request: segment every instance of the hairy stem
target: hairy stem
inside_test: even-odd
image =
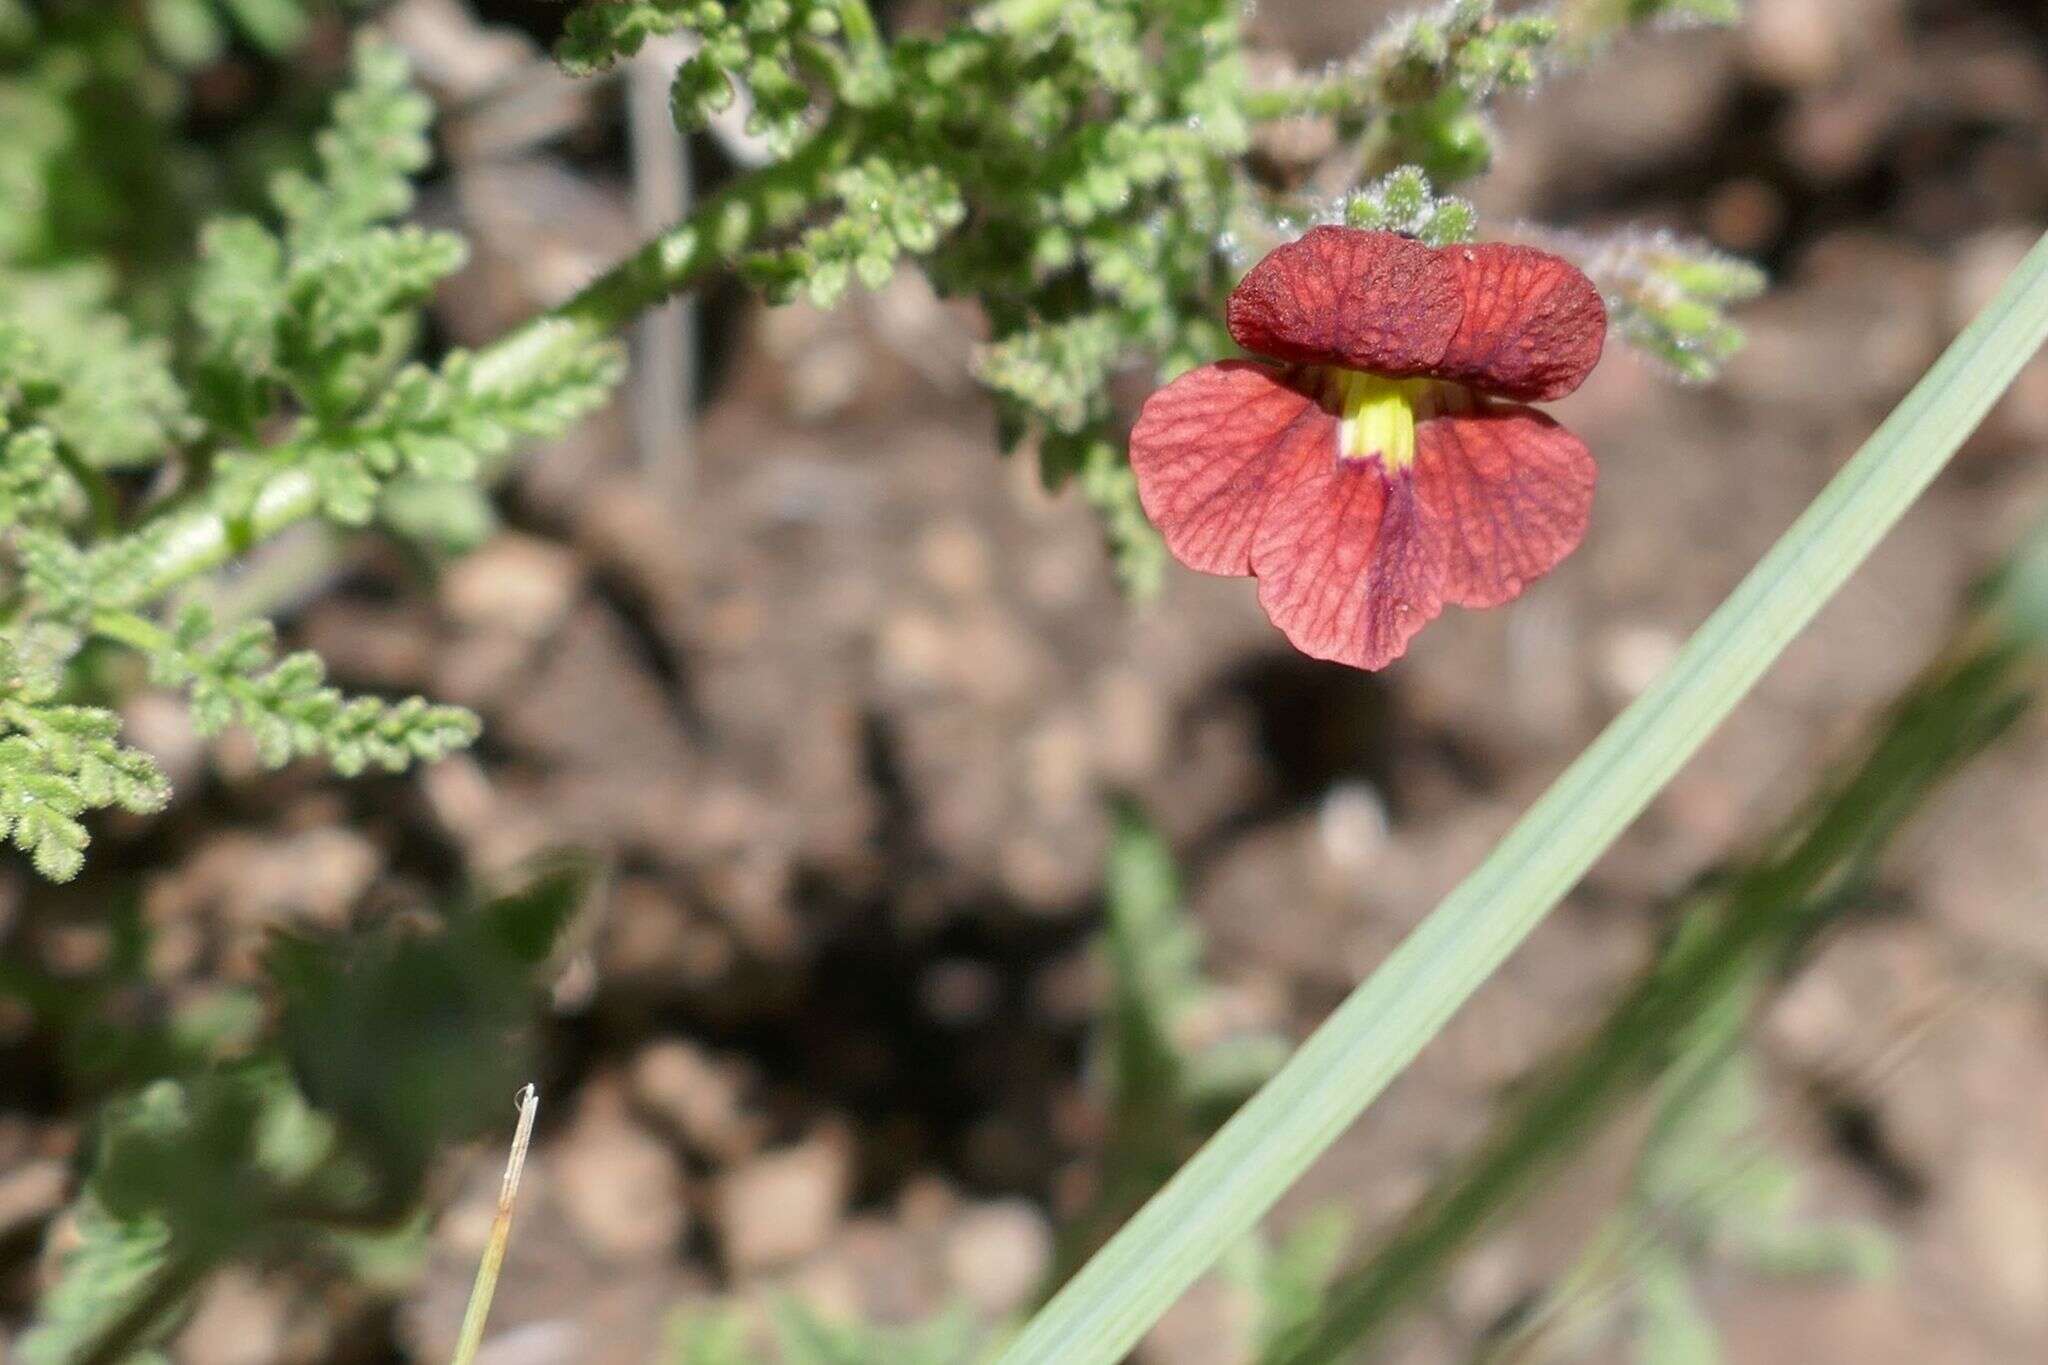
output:
[[[560,351],[616,331],[647,309],[697,284],[759,242],[766,234],[791,222],[818,199],[831,173],[842,164],[857,135],[852,117],[835,115],[785,161],[740,179],[676,226],[654,238],[566,302],[535,317],[479,353],[472,380],[480,389],[513,388],[545,372]],[[119,606],[135,606],[150,602],[184,581],[221,566],[261,541],[314,514],[319,506],[318,486],[309,469],[287,463],[231,509],[208,497],[165,509],[151,528],[151,562]]]

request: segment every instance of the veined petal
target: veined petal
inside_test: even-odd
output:
[[[1442,545],[1442,595],[1449,602],[1473,608],[1497,605],[1517,597],[1527,584],[1550,570],[1578,545],[1586,530],[1596,479],[1595,463],[1581,440],[1545,415],[1517,405],[1483,403],[1471,412],[1435,417],[1418,424],[1413,479],[1417,496]]]
[[[1377,461],[1342,461],[1273,501],[1259,527],[1251,557],[1261,604],[1270,619],[1303,653],[1367,669],[1380,669],[1403,653],[1410,638],[1442,609],[1443,547],[1407,473],[1388,476]]]
[[[1129,454],[1143,508],[1176,557],[1197,571],[1223,575],[1247,575],[1253,534],[1270,500],[1335,461],[1339,419],[1311,395],[1289,386],[1289,372],[1251,362],[1227,361],[1194,369],[1153,394],[1146,402],[1130,437]]]
[[[1394,378],[1431,372],[1457,329],[1465,305],[1456,270],[1448,254],[1392,233],[1323,225],[1267,254],[1244,278],[1229,298],[1228,323],[1232,336],[1248,351],[1295,363],[1340,365]]]
[[[1527,246],[1488,243],[1444,248],[1441,254],[1453,268],[1462,294],[1462,319],[1432,373],[1441,378],[1465,382],[1484,392],[1521,401],[1551,401],[1575,390],[1599,360],[1604,346],[1606,312],[1597,290],[1581,270],[1559,257]]]

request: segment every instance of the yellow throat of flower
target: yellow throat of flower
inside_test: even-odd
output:
[[[1427,379],[1390,379],[1355,370],[1333,367],[1328,372],[1329,394],[1340,415],[1339,456],[1346,459],[1379,459],[1389,474],[1412,465],[1415,456],[1418,407],[1430,408],[1436,383]],[[1418,415],[1429,416],[1427,409]]]

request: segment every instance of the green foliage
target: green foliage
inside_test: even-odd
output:
[[[171,632],[137,633],[131,641],[149,650],[153,682],[187,690],[196,726],[201,735],[215,735],[235,723],[250,731],[263,762],[275,768],[303,755],[323,754],[342,775],[356,775],[373,765],[398,772],[416,760],[431,761],[472,742],[480,727],[473,714],[459,707],[430,704],[417,696],[392,704],[373,697],[349,698],[325,682],[325,668],[318,656],[305,650],[277,658],[275,629],[268,621],[252,621],[220,634],[206,608],[194,604],[181,612]]]
[[[408,65],[395,48],[367,39],[356,47],[351,87],[335,100],[331,124],[315,139],[316,168],[310,172],[286,171],[271,189],[295,251],[314,251],[405,213],[414,199],[410,179],[428,164],[432,154],[425,135],[432,118],[432,103],[411,85]]]
[[[1279,1037],[1261,1033],[1214,1039],[1192,1046],[1184,1027],[1191,1014],[1207,1004],[1215,989],[1200,972],[1201,937],[1186,917],[1174,864],[1163,840],[1134,806],[1120,807],[1107,869],[1105,950],[1111,969],[1112,994],[1099,1048],[1099,1064],[1115,1110],[1148,1117],[1157,1125],[1164,1115],[1179,1115],[1173,1126],[1200,1128],[1217,1120],[1282,1059],[1286,1047]],[[1145,1145],[1171,1134],[1156,1131],[1131,1134]]]
[[[841,211],[824,225],[807,230],[797,245],[780,251],[759,253],[746,263],[750,275],[774,297],[786,299],[800,292],[818,307],[833,307],[852,282],[874,291],[887,283],[901,255],[931,252],[941,236],[958,227],[966,213],[958,185],[930,166],[906,171],[886,160],[873,158],[837,173],[831,187]]]
[[[1373,44],[1366,62],[1384,99],[1396,105],[1425,105],[1452,90],[1472,99],[1484,99],[1500,89],[1528,86],[1538,78],[1540,55],[1557,38],[1558,24],[1549,14],[1500,14],[1492,0],[1450,0],[1439,7],[1399,22]]]
[[[233,39],[238,37],[269,53],[282,53],[298,46],[309,30],[308,0],[149,0],[144,9],[150,35],[170,60],[183,67],[199,67],[220,59]]]
[[[101,467],[132,466],[160,461],[172,443],[192,430],[183,392],[169,371],[169,347],[159,339],[137,338],[130,323],[111,308],[112,277],[97,266],[80,266],[11,276],[0,268],[0,325],[30,340],[10,348],[7,358],[16,383],[39,383],[49,399],[35,414],[55,438],[86,463]]]
[[[377,511],[377,497],[400,472],[437,483],[458,483],[478,479],[487,460],[508,450],[517,439],[556,435],[581,415],[603,402],[621,375],[621,357],[614,347],[572,342],[557,348],[553,363],[529,369],[516,385],[496,385],[480,374],[472,354],[452,351],[435,370],[415,364],[398,373],[378,403],[359,419],[316,436],[307,441],[308,459],[320,484],[324,511],[344,524],[363,524]]]
[[[60,1260],[57,1279],[39,1300],[35,1323],[18,1343],[17,1354],[24,1365],[69,1365],[86,1357],[91,1345],[115,1329],[132,1310],[148,1311],[154,1287],[171,1262],[170,1229],[160,1220],[146,1217],[123,1219],[109,1214],[89,1195],[75,1202],[68,1219],[75,1244]],[[138,1345],[150,1345],[167,1335],[170,1314],[150,1312],[147,1328],[132,1334]],[[123,1365],[143,1365],[164,1359],[153,1352],[137,1351]]]
[[[412,206],[411,177],[428,163],[431,104],[409,84],[405,63],[395,50],[368,41],[357,48],[352,85],[336,100],[332,123],[315,138],[313,171],[286,170],[275,178],[270,192],[283,224],[281,238],[250,218],[219,219],[205,228],[191,306],[200,341],[194,363],[207,412],[230,432],[247,437],[284,391],[309,415],[308,427],[323,436],[343,426],[387,381],[413,339],[417,313],[437,283],[463,265],[463,241],[448,233],[385,225]]]
[[[267,965],[282,1002],[278,1042],[309,1102],[337,1125],[350,1149],[366,1163],[361,1173],[377,1206],[401,1214],[410,1204],[429,1161],[444,1145],[498,1116],[527,1073],[524,1030],[538,1002],[535,975],[586,898],[595,869],[581,860],[565,860],[544,870],[525,888],[450,916],[441,932],[432,935],[398,934],[367,940],[283,937],[274,941]]]
[[[1803,1176],[1796,1165],[1774,1152],[1757,1131],[1763,1115],[1758,1082],[1744,1039],[1760,984],[1755,978],[1717,997],[1675,1041],[1676,1057],[1657,1085],[1653,1129],[1639,1156],[1632,1194],[1605,1234],[1602,1251],[1625,1246],[1624,1290],[1632,1299],[1636,1359],[1646,1365],[1709,1365],[1720,1358],[1715,1331],[1692,1291],[1691,1279],[1715,1264],[1737,1264],[1761,1274],[1877,1276],[1887,1272],[1891,1259],[1889,1242],[1876,1228],[1860,1223],[1814,1223],[1801,1215]],[[1697,920],[1687,929],[1701,936],[1707,926]]]
[[[783,1299],[775,1305],[773,1319],[782,1365],[967,1365],[980,1357],[975,1344],[982,1334],[970,1312],[961,1307],[914,1326],[891,1328],[826,1320],[794,1299]]]
[[[31,1365],[60,1365],[92,1357],[107,1339],[118,1337],[131,1349],[160,1341],[175,1326],[189,1291],[207,1266],[259,1244],[274,1221],[273,1206],[279,1190],[304,1177],[330,1155],[332,1129],[307,1110],[285,1071],[273,1058],[208,1067],[181,1079],[161,1079],[101,1110],[90,1177],[71,1215],[75,1246],[61,1259],[59,1279],[40,1301],[35,1325],[21,1343],[22,1358]]]
[[[89,838],[79,818],[86,811],[115,807],[142,814],[162,808],[169,796],[168,785],[159,767],[146,755],[118,744],[118,717],[103,708],[59,703],[59,679],[50,655],[67,649],[72,642],[49,630],[32,637],[11,642],[0,638],[0,833],[30,857],[39,872],[54,880],[66,880],[78,873]]]
[[[1256,1360],[1297,1331],[1321,1310],[1328,1288],[1337,1271],[1352,1230],[1351,1216],[1340,1207],[1325,1207],[1306,1217],[1277,1244],[1269,1244],[1262,1235],[1249,1238],[1238,1255],[1224,1266],[1250,1294],[1256,1310],[1245,1357]]]
[[[266,963],[274,1013],[234,996],[154,1023],[129,1020],[114,1051],[128,1067],[96,1076],[134,1086],[101,1110],[84,1190],[61,1224],[59,1276],[39,1301],[35,1325],[19,1346],[28,1365],[66,1365],[84,1359],[132,1360],[174,1331],[199,1280],[223,1260],[272,1252],[287,1235],[330,1229],[353,1238],[359,1256],[370,1255],[370,1233],[416,1240],[419,1222],[410,1214],[430,1154],[496,1119],[519,1079],[537,990],[535,975],[584,899],[592,869],[562,860],[514,892],[448,915],[438,931],[368,940],[282,938]],[[80,987],[72,982],[44,1003],[64,1009]],[[163,1070],[138,1085],[127,1078],[148,1068]],[[87,991],[123,989],[115,980],[84,986]]]
[[[685,32],[697,40],[697,50],[679,67],[671,92],[677,124],[694,130],[743,97],[749,109],[746,129],[785,155],[803,133],[812,80],[828,80],[851,105],[872,105],[888,91],[888,73],[881,62],[872,23],[858,7],[822,0],[596,0],[570,17],[556,55],[571,72],[586,74],[637,52],[648,37]]]
[[[1109,969],[1110,997],[1090,1048],[1090,1080],[1107,1110],[1108,1126],[1098,1195],[1091,1207],[1062,1230],[1056,1279],[1171,1175],[1173,1171],[1285,1057],[1285,1039],[1259,1030],[1211,1036],[1191,1031],[1215,1000],[1216,988],[1201,972],[1201,936],[1187,918],[1174,862],[1165,842],[1133,804],[1119,804],[1105,877],[1105,924],[1099,947]]]
[[[1344,202],[1341,219],[1349,226],[1400,233],[1418,238],[1434,247],[1472,241],[1476,234],[1476,213],[1469,201],[1453,196],[1436,196],[1426,173],[1419,167],[1405,165]]]
[[[175,512],[214,508],[232,541],[245,540],[267,481],[286,468],[302,471],[329,517],[360,526],[389,506],[391,524],[441,546],[472,544],[489,524],[476,484],[516,440],[553,434],[606,397],[621,371],[618,349],[575,328],[537,329],[526,365],[495,375],[473,355],[454,351],[433,365],[408,362],[431,290],[464,260],[460,238],[393,222],[413,204],[411,178],[428,163],[430,102],[413,88],[396,50],[365,40],[306,169],[281,172],[271,186],[277,226],[242,216],[214,219],[199,234],[199,265],[176,304],[183,350],[134,322],[117,275],[101,263],[30,260],[52,249],[63,208],[61,159],[87,146],[69,83],[0,80],[0,110],[12,101],[26,117],[23,137],[0,150],[0,182],[36,188],[0,208],[0,523],[16,572],[18,599],[0,627],[7,658],[39,661],[0,679],[0,813],[5,832],[50,877],[75,875],[88,837],[79,817],[105,805],[152,811],[164,802],[161,774],[142,756],[119,745],[112,711],[56,704],[67,665],[90,634],[143,651],[157,683],[186,690],[202,734],[245,725],[268,764],[318,752],[344,775],[436,758],[473,740],[478,722],[459,707],[343,696],[309,652],[278,657],[271,625],[255,621],[219,637],[203,611],[185,611],[168,630],[133,612],[162,591],[158,565],[179,534]],[[213,24],[232,19],[253,42],[291,43],[302,8],[266,0],[221,0],[221,4],[158,4],[148,11],[154,37],[199,54]],[[108,471],[166,463],[191,452],[178,500],[131,513]],[[93,43],[119,45],[121,30],[86,26]]]
[[[661,1358],[662,1365],[753,1365],[756,1355],[750,1346],[747,1318],[739,1309],[723,1305],[693,1306],[674,1311],[665,1326]]]
[[[1080,491],[1101,518],[1104,535],[1118,579],[1127,593],[1141,601],[1154,595],[1160,588],[1169,558],[1164,542],[1145,515],[1138,496],[1135,474],[1113,445],[1103,440],[1090,440],[1083,451],[1079,482]]]
[[[1597,44],[1619,31],[1632,27],[1651,26],[1674,28],[1733,25],[1741,20],[1744,0],[1565,0],[1559,7],[1569,29],[1582,43]]]
[[[1272,114],[1304,113],[1329,117],[1356,142],[1368,164],[1417,163],[1429,173],[1451,180],[1484,172],[1492,163],[1494,135],[1485,117],[1486,105],[1504,91],[1529,88],[1537,81],[1560,34],[1560,23],[1548,9],[1502,15],[1495,0],[1449,0],[1441,5],[1397,21],[1350,60],[1314,80],[1256,93],[1255,106]]]
[[[46,428],[36,427],[21,431],[10,431],[0,424],[0,530],[28,521],[50,519],[62,510],[75,486],[59,460],[55,436]]]
[[[1711,380],[1742,345],[1742,332],[1727,316],[1727,307],[1760,295],[1767,282],[1762,270],[1748,262],[1665,234],[1629,233],[1600,244],[1584,244],[1586,268],[1608,299],[1612,324],[1622,338],[1684,380]]]

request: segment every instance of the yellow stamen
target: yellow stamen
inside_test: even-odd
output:
[[[1355,459],[1378,458],[1389,474],[1405,468],[1414,461],[1417,406],[1429,403],[1434,382],[1426,379],[1405,380],[1389,379],[1355,370],[1334,367],[1329,371],[1332,398],[1340,413],[1339,457]]]

